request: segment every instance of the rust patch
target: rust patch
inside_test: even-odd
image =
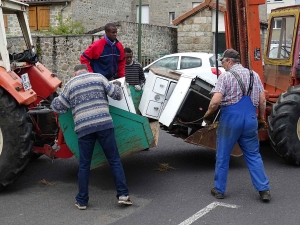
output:
[[[201,129],[200,129],[184,140],[186,142],[199,146],[203,146],[213,150],[216,150],[216,130],[218,126],[218,122],[215,122],[215,123]],[[243,155],[243,154],[238,143],[236,143],[231,153],[232,156],[238,157]]]

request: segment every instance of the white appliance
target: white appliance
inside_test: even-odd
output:
[[[155,68],[151,69],[147,78],[140,104],[139,109],[142,115],[146,117],[155,119],[159,119],[161,113],[167,104],[170,97],[176,85],[181,74],[177,72],[166,69],[167,68]]]
[[[122,100],[118,101],[113,99],[108,96],[109,105],[113,106],[117,108],[119,108],[126,111],[136,114],[136,113],[133,102],[131,96],[130,90],[125,81],[125,78],[118,78],[120,79],[115,79],[121,82],[121,87],[123,96]],[[109,82],[114,82],[115,80],[111,81]]]

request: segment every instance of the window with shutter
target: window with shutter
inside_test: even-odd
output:
[[[7,15],[3,15],[4,22],[5,30],[8,30],[8,26]]]
[[[50,6],[38,6],[37,9],[37,18],[38,26],[38,30],[47,30],[49,29],[50,21]]]
[[[37,7],[35,6],[31,6],[30,5],[28,14],[29,20],[29,24],[30,30],[37,30],[37,10],[36,12]]]
[[[31,30],[48,30],[50,25],[50,6],[30,6],[28,15],[29,17],[29,26]]]

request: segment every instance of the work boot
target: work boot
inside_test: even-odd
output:
[[[270,191],[268,190],[264,191],[259,191],[260,196],[263,202],[269,202],[271,199]]]
[[[212,194],[215,198],[220,199],[224,199],[224,194],[219,193],[215,188],[212,188],[211,191]]]

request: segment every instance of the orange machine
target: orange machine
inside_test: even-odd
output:
[[[259,15],[259,5],[266,4],[266,0],[226,0],[226,5],[227,11],[225,14],[226,34],[227,48],[233,48],[240,52],[242,65],[258,72],[264,85],[267,102],[266,116],[268,123],[268,130],[260,132],[260,140],[265,140],[269,139],[272,146],[277,153],[291,163],[300,165],[300,87],[299,83],[300,79],[300,67],[299,56],[300,48],[299,23],[300,5],[286,7],[274,9],[269,16],[268,29],[264,50],[262,51],[261,38]]]

